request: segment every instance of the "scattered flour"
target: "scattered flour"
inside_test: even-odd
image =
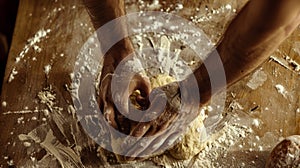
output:
[[[196,167],[221,167],[225,165],[227,163],[221,164],[223,163],[218,161],[224,156],[225,158],[229,151],[229,148],[234,145],[238,142],[241,141],[247,137],[252,131],[252,129],[246,126],[238,124],[232,123],[230,123],[225,125],[219,136],[216,140],[209,142],[205,149],[198,154],[197,160],[193,166]]]
[[[41,103],[44,104],[46,104],[48,107],[49,108],[51,107],[52,108],[55,103],[56,96],[53,92],[51,86],[50,87],[45,89],[42,91],[38,93],[38,98],[39,98]]]
[[[37,43],[41,42],[41,40],[47,36],[47,34],[51,32],[51,29],[41,29],[36,32],[36,33],[33,37],[28,39],[26,44],[23,49],[15,59],[16,63],[19,63],[20,60],[24,58],[27,53],[28,53],[30,48],[32,48],[37,52],[41,52],[41,49],[38,45],[37,47]]]
[[[285,58],[286,62],[287,61],[294,71],[299,72],[300,70],[300,64],[291,58],[287,56]]]
[[[253,126],[258,127],[260,126],[260,121],[257,119],[253,119],[252,124]]]
[[[177,4],[175,9],[178,10],[182,10],[183,9],[183,5],[179,3]]]
[[[250,135],[254,131],[250,127],[236,123],[228,122],[220,132],[216,133],[212,138],[207,144],[203,150],[197,155],[193,158],[189,160],[175,160],[171,158],[166,155],[158,156],[151,159],[155,163],[164,167],[173,167],[177,168],[186,167],[208,168],[229,167],[233,167],[230,161],[234,160],[236,158],[230,158],[230,152],[231,147],[236,146],[240,142],[241,142]],[[240,144],[241,148],[244,147]],[[247,166],[245,163],[244,162],[245,166]]]
[[[7,102],[5,101],[2,102],[2,107],[6,107],[7,106]]]
[[[40,29],[33,37],[28,39],[26,44],[23,49],[15,59],[15,63],[19,63],[25,56],[29,51],[32,47],[34,50],[34,51],[40,53],[42,49],[37,45],[42,39],[46,37],[48,33],[50,33],[51,30],[50,29],[44,30],[45,29]],[[16,67],[14,67],[11,72],[8,79],[8,83],[12,82],[15,78],[15,77],[18,73],[18,70],[17,72]]]
[[[228,3],[225,7],[226,9],[231,10],[232,8],[233,7],[229,4]]]
[[[50,66],[49,64],[45,66],[44,69],[44,73],[47,75],[49,75],[49,73],[51,69],[51,64]]]
[[[14,79],[16,74],[17,76],[18,72],[18,70],[17,72],[15,67],[14,67],[11,72],[9,76],[8,83],[12,82]]]
[[[270,59],[275,62],[279,64],[285,68],[291,71],[295,72],[299,74],[300,70],[300,63],[299,63],[287,56],[285,56],[285,58],[280,57],[276,56],[271,56]]]
[[[268,74],[264,73],[261,69],[257,71],[252,75],[252,77],[247,84],[248,87],[254,90],[263,85],[264,83],[267,79],[267,75]]]
[[[42,148],[46,150],[48,154],[43,157],[52,157],[52,161],[53,163],[53,158],[57,159],[60,164],[61,167],[69,168],[74,167],[84,167],[82,163],[81,162],[80,158],[74,151],[71,147],[67,147],[60,142],[58,140],[53,134],[53,133],[52,129],[48,130],[43,126],[45,125],[41,125],[27,134],[20,134],[18,137],[20,141],[24,141],[23,144],[24,146],[29,147],[33,144],[27,141],[31,141],[35,143],[35,144],[39,144]],[[43,162],[49,162],[41,158],[36,164],[36,166],[43,165]],[[41,130],[42,131],[42,135],[44,134],[45,136],[40,136],[40,135]],[[35,158],[31,158],[31,160],[35,161]]]
[[[14,114],[25,114],[38,113],[42,112],[42,113],[46,111],[47,111],[47,109],[41,110],[37,109],[33,109],[35,110],[27,110],[13,111],[8,111],[3,113],[3,115]]]
[[[29,142],[25,142],[23,143],[25,147],[30,147],[31,145],[31,143]]]
[[[14,166],[14,161],[12,160],[8,160],[10,161],[7,161],[8,166]]]
[[[287,98],[287,93],[288,93],[284,87],[285,86],[280,85],[282,84],[279,84],[275,85],[276,90],[277,88],[278,93],[279,93],[285,98]]]

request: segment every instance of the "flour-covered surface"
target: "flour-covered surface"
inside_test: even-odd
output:
[[[78,120],[90,121],[89,118],[78,118],[76,111],[82,105],[78,96],[78,87],[85,88],[84,83],[80,80],[85,72],[97,76],[102,64],[90,59],[89,55],[96,51],[88,50],[87,54],[81,53],[83,45],[94,30],[82,3],[78,0],[74,1],[69,0],[37,1],[21,0],[13,41],[8,60],[1,96],[0,135],[0,167],[14,166],[19,167],[107,167],[113,158],[106,155],[92,139],[86,135]],[[290,38],[285,41],[266,63],[246,78],[227,89],[227,96],[225,109],[221,112],[217,103],[206,108],[210,113],[221,114],[222,123],[213,128],[217,131],[211,135],[211,139],[200,153],[190,160],[179,161],[171,157],[167,152],[160,156],[153,157],[146,161],[137,161],[132,163],[119,165],[113,164],[113,167],[255,167],[263,167],[273,147],[284,137],[295,134],[300,134],[300,91],[299,85],[300,43],[299,28]],[[214,0],[192,1],[126,0],[126,10],[130,12],[151,11],[163,11],[178,15],[189,20],[201,29],[211,41],[213,45],[217,44],[229,22],[247,1],[229,0]],[[136,49],[161,47],[175,53],[176,59],[180,58],[193,69],[197,67],[200,61],[190,47],[186,47],[180,41],[176,41],[176,36],[166,36],[171,42],[170,46],[163,35],[148,33],[131,37]],[[89,97],[90,106],[96,106],[95,97]],[[180,71],[182,66],[180,62],[175,70]],[[171,63],[163,69],[169,72]],[[79,73],[74,73],[74,67],[79,67]],[[178,36],[184,34],[178,31]],[[94,86],[99,83],[95,80]]]

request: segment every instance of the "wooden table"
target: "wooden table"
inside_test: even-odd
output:
[[[77,125],[77,121],[72,118],[72,101],[70,93],[66,88],[71,82],[70,75],[73,71],[73,67],[81,47],[94,30],[92,27],[87,13],[79,0],[72,1],[68,0],[64,1],[58,0],[51,1],[21,0],[11,48],[9,55],[2,89],[0,115],[0,130],[1,134],[0,145],[0,167],[17,166],[31,166],[39,162],[43,167],[59,167],[60,162],[66,166],[90,167],[99,166],[106,164],[97,156],[97,147],[84,133]],[[260,125],[254,124],[252,134],[249,138],[249,143],[258,135],[266,146],[265,151],[252,151],[253,157],[262,156],[264,161],[272,146],[278,142],[278,138],[294,134],[300,134],[300,101],[299,72],[294,71],[292,66],[284,58],[288,56],[299,63],[300,61],[299,54],[300,48],[299,29],[281,47],[273,56],[278,61],[270,60],[264,64],[261,71],[266,79],[258,88],[252,89],[246,85],[252,78],[253,74],[236,84],[228,90],[227,102],[228,106],[234,101],[241,105],[241,109],[248,118],[258,119]],[[48,105],[40,101],[39,93],[48,93],[55,95],[54,106],[61,109],[49,109]],[[54,146],[55,150],[48,148],[50,143]],[[66,151],[66,156],[62,156],[62,151]],[[44,141],[48,138],[52,142]],[[244,151],[252,147],[250,145]],[[54,114],[59,117],[55,119]],[[29,39],[33,37],[37,40]],[[280,90],[283,86],[285,90]]]
[[[69,93],[64,86],[71,83],[70,74],[73,70],[74,63],[80,49],[93,30],[89,18],[81,1],[39,1],[21,0],[19,8],[12,45],[9,56],[2,90],[1,100],[2,104],[0,121],[1,125],[1,138],[0,143],[2,148],[0,151],[0,165],[7,167],[7,165],[22,165],[26,167],[31,165],[45,156],[45,151],[38,147],[32,139],[24,142],[21,136],[26,134],[36,128],[45,129],[44,133],[47,133],[52,126],[57,128],[57,124],[44,113],[47,106],[41,103],[38,97],[38,93],[44,89],[51,86],[53,91],[56,95],[55,104],[63,109],[63,115],[67,114],[68,106],[73,104]],[[54,135],[60,137],[59,145],[67,142],[66,138],[60,132],[53,131]],[[46,65],[50,65],[51,69],[48,75],[44,73]],[[49,162],[51,167],[59,167],[54,163]],[[74,140],[72,138],[67,146],[70,147]],[[11,78],[15,71],[14,79]],[[35,39],[27,40],[36,37]],[[68,115],[64,117],[67,119]],[[45,160],[48,159],[46,155]]]

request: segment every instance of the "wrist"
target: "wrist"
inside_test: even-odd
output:
[[[212,94],[211,91],[211,86],[210,82],[209,77],[204,66],[202,65],[193,73],[191,74],[185,79],[179,82],[180,87],[186,87],[182,89],[181,90],[182,96],[193,98],[198,98],[196,99],[201,102],[197,102],[200,103],[202,105],[206,104],[210,99]],[[190,100],[190,102],[196,101],[194,100]]]
[[[104,60],[104,65],[108,65],[106,64],[112,65],[115,69],[121,61],[128,56],[131,56],[129,55],[133,54],[134,50],[129,39],[125,38],[118,42],[113,46],[105,53]]]

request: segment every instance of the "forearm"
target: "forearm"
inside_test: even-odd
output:
[[[210,79],[205,67],[206,66],[214,67],[211,75],[216,75],[224,68],[226,76],[227,85],[231,85],[248,74],[264,62],[293,31],[296,28],[300,21],[300,2],[297,0],[251,0],[241,11],[231,23],[226,31],[222,40],[217,49],[223,64],[223,66],[215,66],[214,53],[205,60],[205,64],[202,64],[194,73],[194,75],[197,79],[199,90],[201,97],[201,103],[206,103],[214,93],[211,94]],[[220,89],[226,86],[218,85],[219,89]]]
[[[237,17],[230,25],[227,30],[222,41],[217,49],[221,57],[225,70],[228,84],[231,84],[252,71],[265,61],[292,32],[296,28],[299,23],[300,2],[297,0],[251,0],[245,7]]]
[[[89,14],[94,27],[96,30],[109,22],[113,20],[112,24],[107,29],[103,29],[101,34],[98,34],[98,38],[100,41],[101,47],[103,51],[107,49],[111,44],[115,43],[115,45],[107,51],[106,56],[111,58],[106,58],[109,63],[118,64],[121,60],[132,52],[133,48],[129,38],[125,37],[127,33],[127,28],[125,20],[119,21],[114,20],[125,15],[124,0],[83,0]],[[116,42],[115,39],[117,39],[122,36],[122,40]],[[117,50],[117,53],[113,52]]]

